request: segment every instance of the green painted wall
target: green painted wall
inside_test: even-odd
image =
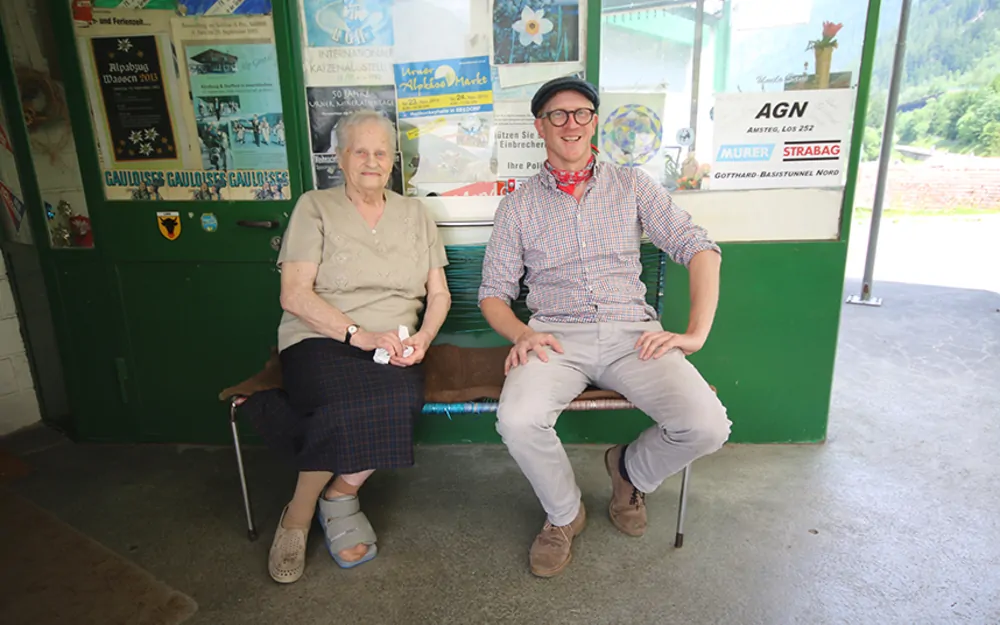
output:
[[[71,433],[83,441],[144,441],[224,443],[228,440],[227,407],[216,399],[218,391],[256,372],[268,357],[280,315],[275,254],[268,241],[284,227],[293,202],[174,203],[185,221],[182,238],[169,243],[155,231],[154,208],[126,202],[104,202],[81,78],[68,72],[65,78],[98,249],[88,255],[40,250],[56,324],[73,415]],[[724,244],[720,307],[710,342],[691,359],[717,389],[734,423],[731,442],[818,442],[825,438],[839,319],[849,220],[844,220],[840,240],[825,242]],[[292,50],[280,64],[290,147],[289,164],[295,188],[308,188],[310,183],[305,106],[295,19],[288,3],[275,3],[275,24],[279,48]],[[557,427],[566,442],[627,441],[651,422],[638,411],[566,413]],[[498,442],[492,413],[478,415],[424,416],[418,426],[418,440],[425,443]],[[852,205],[879,3],[871,1],[869,19],[844,212]],[[684,328],[688,309],[687,273],[669,264],[662,303],[666,328]],[[60,0],[36,0],[51,3],[58,40],[68,45],[73,39],[67,3]],[[492,332],[444,334],[438,340],[468,345],[495,345],[501,341]],[[599,80],[599,29],[593,28],[588,39],[588,77]],[[238,219],[278,219],[279,230],[249,230],[235,226]],[[203,210],[219,215],[220,232],[207,234],[196,225]],[[64,67],[79,67],[74,46],[63,45],[59,54]],[[600,23],[600,3],[591,3],[590,23]],[[18,100],[4,74],[5,103]],[[41,206],[28,207],[38,225],[44,222]]]

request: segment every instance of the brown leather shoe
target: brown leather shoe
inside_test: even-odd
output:
[[[547,521],[531,546],[529,555],[531,572],[538,577],[552,577],[562,572],[568,565],[572,558],[571,546],[573,539],[583,531],[586,521],[586,514],[583,502],[581,500],[578,515],[569,525],[561,526],[555,526]]]
[[[609,518],[618,530],[630,536],[643,536],[647,526],[647,519],[644,494],[623,478],[619,470],[620,457],[624,449],[624,445],[617,445],[607,450],[605,457],[605,464],[612,483],[612,494],[609,506]]]

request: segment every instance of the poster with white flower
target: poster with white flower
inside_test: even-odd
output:
[[[498,65],[507,65],[541,63],[560,63],[580,61],[580,31],[581,17],[579,0],[493,0],[493,64]]]

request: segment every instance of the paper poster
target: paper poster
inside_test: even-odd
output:
[[[146,9],[177,10],[178,0],[92,0],[92,7],[99,9]]]
[[[713,157],[711,188],[717,190],[779,188],[808,188],[837,187],[842,186],[847,163],[847,145],[853,112],[854,92],[848,88],[791,92],[763,93],[717,93],[714,111]]]
[[[663,179],[665,162],[663,117],[666,97],[664,93],[628,93],[606,92],[601,94],[598,126],[594,140],[599,150],[599,157],[603,160],[631,167],[641,167],[656,180]]]
[[[22,199],[22,191],[13,149],[7,130],[7,119],[1,104],[0,106],[0,234],[6,234],[7,240],[20,243],[30,244],[32,240],[30,230],[25,219],[26,207]]]
[[[390,84],[393,79],[393,0],[302,0],[301,7],[302,26],[306,40],[304,55],[306,84],[316,86],[356,86]]]
[[[13,241],[20,242],[22,228],[26,211],[26,207],[22,200],[0,179],[0,203],[3,216],[3,220],[8,237]]]
[[[490,144],[491,114],[481,116],[472,114],[465,116],[432,117],[400,119],[400,148],[403,160],[404,186],[408,195],[425,195],[432,192],[443,196],[447,191],[476,182],[495,182],[496,178],[493,149]]]
[[[393,46],[392,0],[302,0],[303,8],[306,19],[305,29],[308,45],[312,47],[327,47],[336,46],[353,47],[376,46]]]
[[[285,132],[275,46],[269,43],[223,45],[188,45],[184,49],[190,80],[190,86],[203,169],[226,170],[232,169],[287,169]]]
[[[124,163],[116,166],[105,150],[101,152],[106,197],[110,200],[154,201],[263,200],[288,199],[289,180],[280,94],[278,85],[272,21],[269,16],[183,17],[161,11],[143,11],[138,19],[133,12],[95,12],[96,24],[78,30],[78,34],[93,39],[135,40],[137,30],[153,31],[161,49],[173,49],[169,63],[162,62],[167,104],[172,111],[178,155],[176,163]]]
[[[154,163],[178,160],[178,146],[169,110],[158,48],[155,36],[129,36],[125,37],[95,37],[90,40],[104,112],[104,119],[109,133],[111,158],[114,167],[127,167],[135,163]]]
[[[496,65],[511,65],[515,64],[575,62],[581,60],[580,51],[580,3],[576,0],[555,0],[544,3],[519,2],[512,0],[495,0],[493,4],[493,60]]]
[[[518,102],[523,103],[524,111],[530,113],[530,101],[537,91],[548,79],[528,83],[511,85],[502,81],[501,76],[504,69],[492,65],[491,74],[494,96],[494,102]],[[570,72],[562,75],[583,78],[583,72]]]
[[[203,200],[271,200],[291,199],[288,192],[289,178],[287,170],[232,170],[227,172],[211,170],[181,171],[151,171],[104,171],[107,199],[112,200],[157,201],[162,200],[182,201]]]
[[[211,16],[222,15],[269,15],[272,11],[272,5],[271,0],[177,0],[177,6],[179,14],[188,16],[201,15]]]
[[[480,113],[492,111],[493,97],[490,66],[488,57],[482,56],[456,59],[396,64],[395,73],[399,115],[401,119],[417,117]]]
[[[534,119],[530,112],[530,102],[521,103],[498,103],[494,110],[495,133],[497,152],[497,177],[502,178],[526,178],[538,173],[547,156],[544,142],[539,135],[534,125]]]
[[[76,24],[78,50],[85,61],[81,64],[95,136],[100,167],[106,172],[113,170],[149,170],[162,172],[196,166],[185,159],[188,137],[181,115],[177,73],[170,44],[170,22],[177,15],[171,10],[145,10],[93,9],[93,22]],[[108,190],[109,200],[114,195]]]
[[[396,126],[395,90],[393,85],[370,87],[307,87],[307,101],[315,186],[320,189],[336,186],[343,182],[343,174],[338,164],[338,144],[336,132],[337,124],[352,112],[363,109],[372,109],[380,112]],[[401,165],[397,157],[390,180],[390,188],[398,193],[403,193]]]
[[[0,152],[5,157],[8,153],[13,155],[13,148],[12,143],[9,137],[9,133],[6,129],[6,119],[3,112],[2,105],[0,105],[0,149],[3,149]],[[2,173],[2,169],[0,169],[0,173]]]
[[[395,64],[395,84],[406,189],[408,194],[421,194],[420,187],[427,183],[441,183],[452,186],[496,178],[491,163],[490,137],[493,117],[493,95],[488,56]],[[440,193],[442,189],[438,185],[433,192]]]
[[[305,58],[305,80],[307,85],[324,86],[358,86],[387,84],[393,82],[393,55],[391,47],[352,48],[348,47],[330,47],[326,48],[308,48],[304,50]]]
[[[436,0],[395,0],[392,9],[395,28],[393,35],[393,61],[399,63],[433,59],[486,55],[491,55],[492,20],[489,0],[463,0],[459,2]]]

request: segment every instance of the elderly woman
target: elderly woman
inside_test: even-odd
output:
[[[414,463],[412,437],[414,422],[423,405],[423,379],[420,363],[444,321],[452,303],[443,268],[448,262],[434,221],[417,200],[401,196],[386,188],[394,161],[397,140],[393,123],[375,111],[358,111],[341,121],[337,128],[339,162],[345,177],[344,186],[307,192],[298,200],[288,223],[278,261],[281,273],[280,301],[284,311],[278,330],[278,345],[287,409],[268,410],[258,421],[258,431],[269,444],[291,451],[299,472],[294,494],[282,513],[269,554],[269,573],[277,582],[295,582],[304,572],[306,539],[314,514],[323,528],[328,552],[341,567],[352,567],[372,559],[377,553],[375,533],[359,506],[358,490],[375,470],[408,467]],[[401,341],[399,327],[404,326],[410,336]],[[422,325],[416,327],[426,299]]]

